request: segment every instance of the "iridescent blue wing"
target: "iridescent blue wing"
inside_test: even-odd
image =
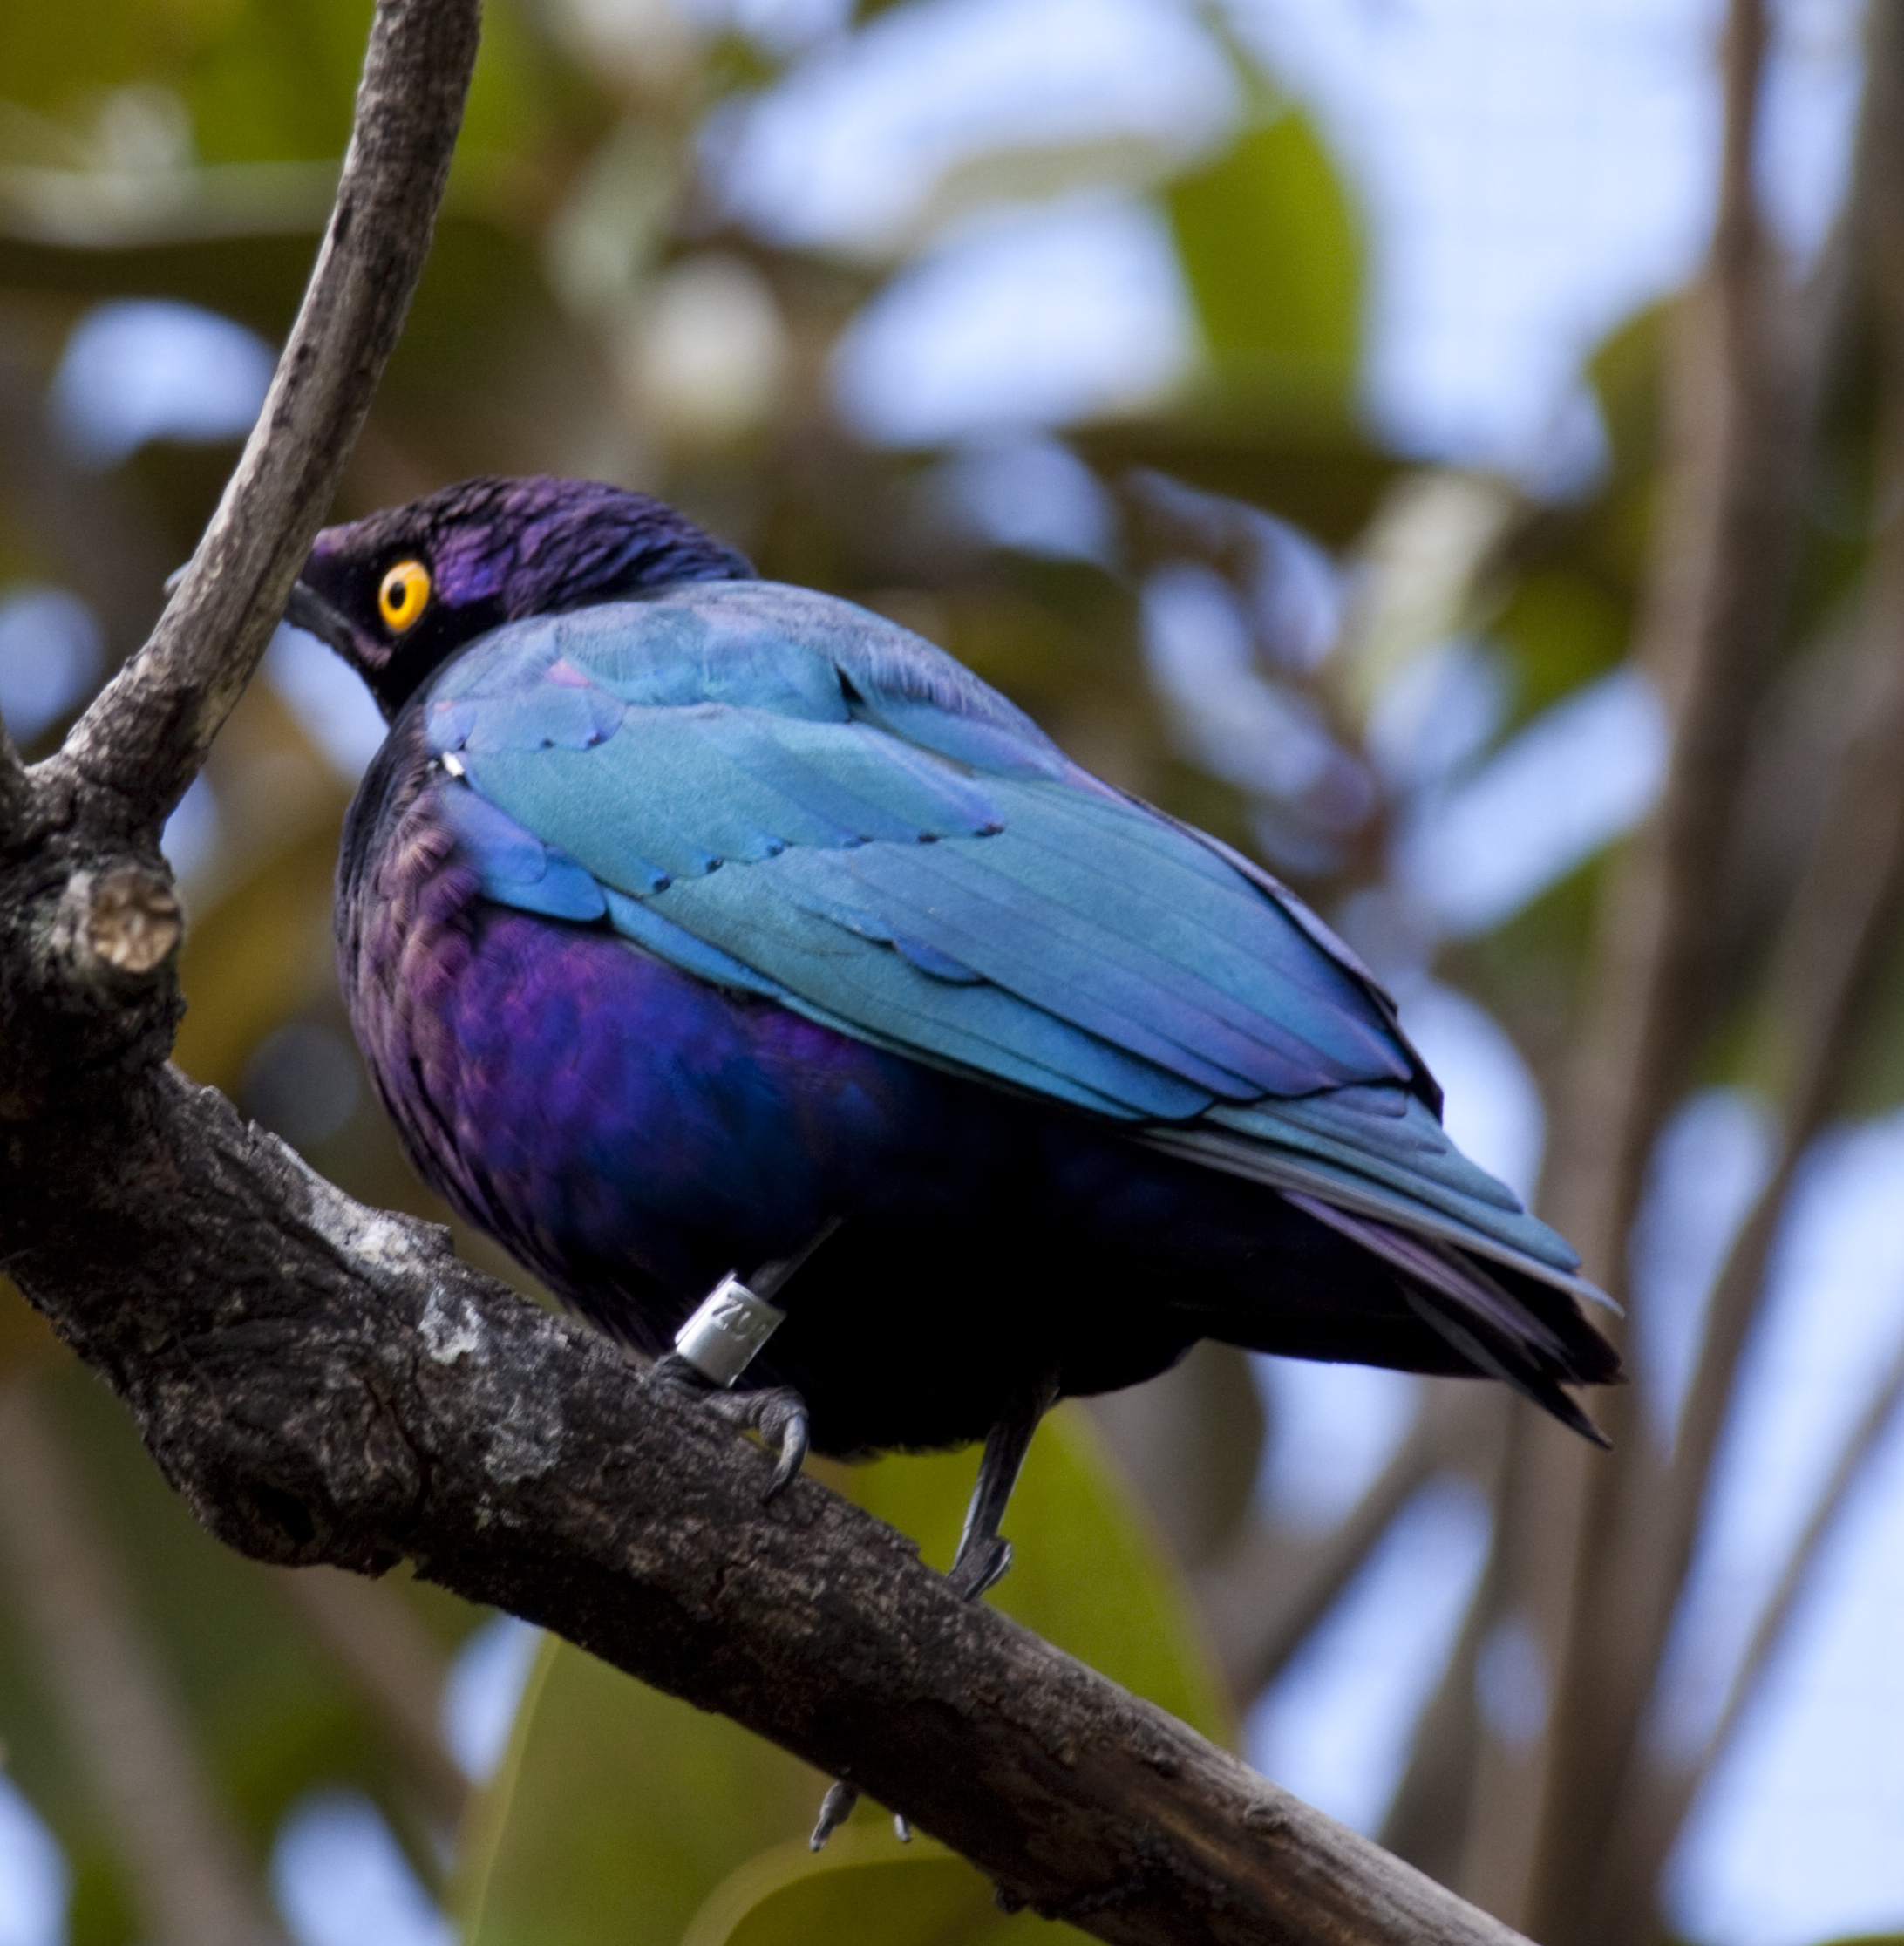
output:
[[[429,745],[469,787],[449,794],[492,899],[554,916],[602,922],[692,975],[762,994],[859,1038],[1132,1125],[1137,1138],[1431,1234],[1568,1284],[1573,1253],[1448,1142],[1431,1108],[1438,1099],[1376,985],[1312,915],[1255,867],[1079,771],[1017,710],[929,643],[851,605],[799,589],[745,582],[686,585],[650,598],[513,624],[475,645],[435,680],[425,701]]]

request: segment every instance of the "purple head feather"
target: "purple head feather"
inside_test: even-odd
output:
[[[287,619],[326,640],[364,676],[388,720],[392,719],[425,679],[467,643],[506,622],[625,597],[674,582],[754,578],[746,558],[653,497],[607,485],[555,478],[481,476],[319,534],[287,608]],[[419,613],[398,628],[386,620],[378,599],[387,575],[405,561],[419,563],[428,576]]]

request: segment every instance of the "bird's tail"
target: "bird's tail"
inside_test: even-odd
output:
[[[1284,1197],[1305,1214],[1355,1242],[1391,1266],[1415,1313],[1474,1366],[1506,1384],[1574,1431],[1604,1448],[1611,1443],[1561,1385],[1615,1382],[1620,1375],[1618,1357],[1597,1333],[1580,1323],[1568,1302],[1560,1299],[1576,1330],[1564,1334],[1547,1315],[1537,1281],[1480,1262],[1451,1244],[1416,1234],[1287,1187]],[[1503,1278],[1530,1288],[1511,1290]]]

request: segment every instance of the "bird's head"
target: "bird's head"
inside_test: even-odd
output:
[[[287,620],[325,639],[364,676],[387,718],[393,718],[427,677],[467,643],[506,622],[634,595],[649,589],[686,581],[752,578],[754,571],[744,556],[650,496],[596,483],[547,477],[484,477],[466,480],[412,502],[321,532],[287,605]]]

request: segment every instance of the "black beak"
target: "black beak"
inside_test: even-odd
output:
[[[350,623],[326,600],[301,580],[292,584],[284,616],[289,624],[319,637],[350,662],[357,661],[357,648]]]

